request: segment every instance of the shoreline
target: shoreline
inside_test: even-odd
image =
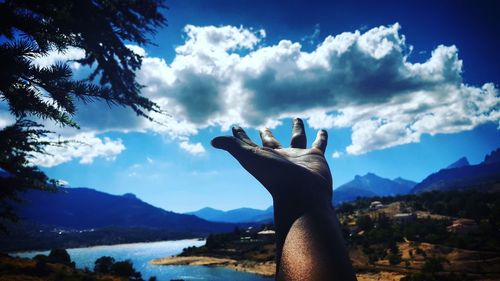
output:
[[[197,266],[220,267],[224,267],[232,270],[260,275],[261,276],[271,278],[275,277],[275,262],[255,262],[247,260],[237,260],[226,258],[218,258],[207,256],[169,256],[171,257],[160,258],[149,261],[149,264],[164,266],[180,265]],[[387,271],[372,272],[368,271],[369,272],[360,272],[356,273],[356,276],[359,281],[377,281],[381,280],[394,281],[398,281],[406,275],[397,272]]]
[[[107,244],[102,244],[86,246],[77,247],[65,248],[66,250],[70,250],[92,248],[92,249],[97,248],[103,248],[121,246],[129,246],[141,244],[152,243],[170,242],[177,241],[195,240],[198,241],[205,241],[205,238],[199,237],[197,238],[189,238],[181,239],[163,240],[154,241],[134,242],[127,243]],[[4,252],[5,253],[11,255],[27,254],[43,252],[49,252],[52,250],[50,249],[44,249],[40,250],[34,249],[36,250],[24,250],[20,251]]]
[[[180,265],[199,266],[222,267],[228,268],[237,271],[246,272],[260,275],[266,277],[275,277],[275,262],[256,262],[245,260],[239,261],[234,259],[224,258],[218,258],[206,256],[172,256],[170,257],[160,258],[149,261],[150,264],[157,265]]]

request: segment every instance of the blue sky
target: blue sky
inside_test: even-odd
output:
[[[497,36],[500,26],[494,7],[486,1],[361,1],[306,1],[171,1],[167,12],[168,26],[158,31],[152,41],[157,45],[142,47],[147,59],[138,77],[148,88],[147,96],[164,104],[172,115],[168,128],[147,124],[119,108],[98,117],[82,109],[77,119],[83,126],[82,132],[61,132],[68,137],[84,133],[91,144],[88,149],[71,153],[55,151],[62,157],[42,160],[44,170],[51,177],[67,181],[74,187],[90,187],[114,194],[134,193],[143,200],[156,206],[179,212],[191,211],[207,206],[226,210],[241,207],[267,208],[272,202],[267,192],[226,153],[210,147],[209,142],[215,136],[226,133],[230,124],[242,124],[254,140],[259,140],[256,128],[265,125],[271,126],[277,138],[286,145],[289,141],[292,115],[305,118],[309,140],[313,139],[317,128],[326,127],[330,137],[326,157],[332,169],[336,188],[356,176],[371,172],[390,178],[401,177],[416,181],[464,156],[473,164],[481,162],[485,154],[500,146],[498,107],[499,103],[500,45]],[[335,36],[348,32],[343,40]]]

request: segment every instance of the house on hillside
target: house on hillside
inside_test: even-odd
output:
[[[368,207],[372,210],[376,210],[381,209],[385,207],[380,201],[374,201],[370,203],[370,207]]]
[[[459,218],[459,219],[454,220],[451,225],[447,227],[447,231],[450,232],[460,234],[466,234],[468,233],[477,231],[478,227],[477,223],[474,220],[470,219],[463,218]]]
[[[393,216],[393,220],[397,223],[402,224],[404,224],[415,221],[417,219],[417,215],[414,213],[398,213]]]
[[[275,237],[275,231],[273,230],[266,230],[268,229],[260,231],[257,234],[257,238],[262,240],[269,241],[274,241]]]

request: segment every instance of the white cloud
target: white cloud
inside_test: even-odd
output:
[[[15,120],[14,116],[10,114],[8,105],[6,101],[4,101],[0,100],[0,130],[6,127],[15,123]]]
[[[73,137],[67,138],[64,137],[59,139],[56,138],[48,139],[53,142],[62,141],[69,141],[65,144],[61,144],[61,146],[47,146],[46,149],[47,154],[35,154],[35,158],[31,160],[31,164],[46,167],[52,167],[75,159],[79,159],[79,163],[84,164],[91,164],[98,156],[110,161],[114,160],[125,148],[121,139],[113,140],[107,137],[100,138],[91,133],[81,133]]]
[[[85,55],[85,50],[73,47],[68,47],[65,51],[61,52],[56,50],[48,52],[48,55],[35,58],[33,61],[40,67],[45,67],[50,66],[57,62],[64,62],[70,60],[75,60],[83,58]],[[74,62],[70,66],[74,69],[78,69],[81,64]]]
[[[193,155],[200,155],[205,153],[206,151],[203,145],[199,142],[198,142],[194,144],[190,143],[187,141],[181,141],[179,145],[180,148],[184,150]]]
[[[441,89],[444,94],[436,97],[436,93],[423,91],[415,94],[402,101],[396,101],[392,103],[377,105],[369,107],[354,107],[341,110],[341,114],[333,118],[340,126],[352,127],[352,144],[347,147],[347,152],[351,154],[361,154],[377,149],[382,149],[403,144],[418,142],[423,134],[433,135],[443,133],[453,133],[470,130],[481,124],[488,122],[498,122],[500,118],[498,90],[493,84],[488,83],[479,88],[463,85],[459,87],[449,86]]]
[[[462,80],[462,62],[458,57],[458,49],[454,46],[438,46],[427,61],[422,63],[412,63],[409,58],[412,48],[401,33],[399,23],[389,26],[381,26],[365,31],[346,32],[335,36],[328,36],[311,52],[304,52],[300,43],[283,40],[276,45],[259,46],[260,34],[248,29],[232,27],[186,27],[187,35],[186,43],[176,48],[177,54],[170,65],[158,58],[146,58],[139,73],[142,83],[150,87],[146,91],[149,97],[164,101],[165,108],[178,120],[192,126],[191,133],[196,134],[199,129],[209,126],[219,126],[225,131],[234,123],[254,127],[279,125],[281,119],[297,116],[305,117],[311,127],[318,128],[347,127],[352,128],[352,144],[345,150],[351,154],[360,154],[397,145],[419,141],[422,134],[452,133],[470,129],[487,122],[498,122],[498,88],[492,84],[487,83],[480,87],[465,85]]]
[[[340,158],[342,154],[342,152],[336,151],[332,153],[332,158],[337,159],[335,158]]]
[[[186,26],[184,30],[186,35],[184,44],[177,47],[174,59],[169,64],[162,58],[148,56],[144,49],[137,46],[128,46],[135,52],[145,56],[137,76],[140,83],[147,86],[143,92],[172,116],[154,115],[162,125],[139,118],[130,110],[118,107],[109,110],[104,102],[80,107],[76,119],[86,131],[103,132],[111,130],[130,131],[153,131],[177,140],[181,148],[193,154],[202,154],[205,150],[201,143],[191,144],[189,138],[208,126],[228,130],[232,124],[255,127],[280,125],[282,119],[298,116],[306,119],[313,128],[330,128],[347,127],[352,129],[352,143],[345,149],[348,154],[359,154],[413,142],[418,142],[423,134],[453,133],[471,129],[488,122],[499,122],[500,97],[498,87],[490,83],[480,86],[466,85],[462,78],[462,63],[456,46],[438,46],[430,55],[427,61],[420,63],[411,62],[412,47],[400,32],[401,26],[397,24],[327,36],[312,52],[303,51],[301,43],[283,40],[273,45],[264,46],[262,42],[266,31],[232,26]],[[104,114],[98,119],[94,118],[96,110]],[[72,57],[79,53],[71,51]]]
[[[67,181],[62,179],[58,179],[57,181],[56,179],[56,185],[59,186],[66,187],[70,185],[71,184]]]

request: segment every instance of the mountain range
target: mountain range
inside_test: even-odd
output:
[[[21,198],[25,203],[16,205],[16,210],[23,221],[41,225],[80,230],[106,227],[156,229],[173,233],[180,233],[203,234],[228,231],[234,229],[236,223],[267,223],[273,221],[273,210],[272,206],[264,210],[248,208],[243,208],[227,211],[222,211],[207,207],[187,214],[179,214],[161,209],[142,201],[132,194],[118,195],[113,195],[87,188],[71,188],[61,187],[59,192],[54,193],[31,190],[23,194]],[[389,179],[370,173],[363,176],[356,176],[353,180],[342,185],[333,191],[333,204],[337,205],[341,203],[352,201],[359,197],[389,196],[438,190],[442,191],[460,189],[475,188],[482,190],[500,189],[500,149],[496,149],[486,156],[483,162],[472,166],[465,157],[430,175],[419,183],[401,178]]]
[[[16,204],[16,211],[21,220],[39,224],[79,230],[86,229],[108,227],[149,228],[163,229],[172,232],[182,232],[205,233],[226,231],[234,229],[233,224],[209,222],[193,215],[173,213],[151,205],[142,201],[132,194],[118,195],[113,195],[87,188],[69,188],[61,187],[58,192],[50,192],[35,190],[30,190],[20,196],[24,203]]]
[[[462,157],[439,171],[430,175],[419,183],[404,179],[400,177],[393,179],[389,179],[381,177],[373,173],[368,173],[363,176],[358,175],[351,181],[340,186],[333,191],[333,204],[338,205],[342,203],[353,201],[360,197],[390,196],[424,192],[436,190],[441,191],[474,188],[485,191],[496,189],[500,190],[500,148],[486,155],[484,161],[476,165],[471,165],[466,157]],[[272,212],[272,206],[265,210],[259,210],[247,208],[242,208],[234,210],[226,211],[217,210],[212,208],[204,208],[194,212],[189,213],[210,221],[229,222],[256,222],[263,218],[266,220],[271,221],[273,217]],[[255,214],[261,214],[260,217],[255,217]]]
[[[474,188],[478,190],[487,191],[493,189],[500,189],[500,148],[499,148],[486,155],[484,161],[476,165],[470,165],[466,158],[462,158],[448,167],[430,175],[421,182],[416,185],[411,191],[411,193],[419,193],[437,190],[437,191],[460,190]]]
[[[367,173],[366,175],[362,176],[357,175],[353,180],[342,185],[333,191],[333,204],[337,205],[344,202],[354,201],[357,197],[393,196],[396,195],[407,194],[416,184],[415,182],[401,178],[397,178],[392,180],[378,176],[372,173]]]
[[[393,180],[380,177],[372,173],[369,173],[363,176],[357,176],[351,181],[339,187],[333,191],[333,204],[337,205],[344,202],[349,202],[354,200],[359,197],[389,196],[403,194],[407,194],[416,184],[415,182],[401,178],[397,178]],[[204,219],[209,221],[218,222],[242,223],[243,222],[256,222],[265,223],[273,221],[273,208],[271,205],[268,209],[262,210],[247,208],[242,208],[226,211],[224,211],[208,207],[192,212],[187,213]]]
[[[204,219],[209,221],[220,222],[234,223],[249,222],[257,222],[264,223],[269,222],[273,220],[273,207],[271,206],[264,210],[255,209],[251,208],[240,208],[228,211],[223,211],[208,207],[192,212],[187,213]]]

